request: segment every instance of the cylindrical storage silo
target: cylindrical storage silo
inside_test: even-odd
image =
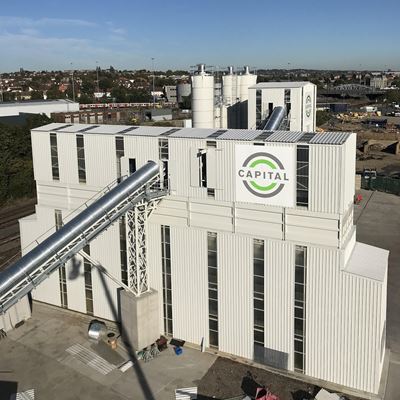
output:
[[[239,91],[238,89],[239,97],[241,102],[248,100],[248,88],[253,85],[257,84],[257,75],[253,74],[250,73],[249,68],[248,66],[245,66],[243,72],[238,78],[238,85]]]
[[[236,87],[237,83],[236,76],[233,72],[233,67],[229,66],[231,67],[228,67],[228,73],[222,77],[222,95],[224,104],[228,105],[228,106],[233,104],[237,101],[236,96],[237,98],[236,91],[237,93]]]
[[[183,98],[191,95],[191,85],[190,83],[182,82],[177,85],[177,99],[178,103],[182,103],[184,99]]]
[[[194,128],[214,128],[214,76],[206,72],[204,64],[200,64],[198,67],[198,71],[191,77],[192,93],[192,120]]]

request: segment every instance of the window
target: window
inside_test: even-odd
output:
[[[294,299],[294,370],[298,372],[304,373],[305,369],[305,309],[306,287],[306,275],[307,253],[307,248],[303,246],[295,246],[295,276]]]
[[[162,163],[163,172],[162,173],[162,183],[164,188],[168,190],[169,182],[169,170],[168,166],[169,152],[168,139],[159,139],[159,158]]]
[[[92,279],[92,264],[85,258],[83,258],[84,274],[85,291],[86,305],[86,311],[88,315],[93,315],[93,302]],[[90,246],[88,243],[83,249],[83,250],[86,254],[90,255]]]
[[[76,135],[77,151],[78,168],[78,172],[79,182],[82,183],[86,183],[86,179],[85,158],[84,143],[84,139],[83,135]]]
[[[217,252],[217,234],[213,232],[208,232],[207,235],[208,266],[208,275],[209,309],[209,343],[210,347],[218,348],[218,274],[217,269],[218,265]]]
[[[264,255],[264,241],[255,239],[253,241],[253,277],[254,281],[253,290],[254,316],[254,344],[257,345],[264,346],[264,309],[265,311],[264,302],[264,268],[265,264]]]
[[[119,137],[115,137],[116,156],[117,172],[117,179],[120,180],[122,174],[121,169],[121,158],[124,157],[124,137],[122,136],[117,136]]]
[[[66,271],[65,264],[64,264],[60,266],[59,271],[59,279],[60,295],[60,299],[61,307],[64,308],[68,308],[68,299],[67,288]],[[56,209],[55,212],[55,230],[58,231],[63,225],[62,215],[62,211]]]
[[[309,187],[309,146],[299,145],[297,148],[297,191],[296,202],[297,206],[308,207],[309,199],[309,195],[308,191]]]
[[[269,104],[268,102],[268,117],[270,116],[272,112],[274,107],[273,105],[274,104],[270,102]]]
[[[207,187],[207,154],[205,150],[199,150],[199,164],[200,182],[200,186],[203,187]]]
[[[136,172],[136,159],[129,158],[129,175],[131,175]]]
[[[256,90],[256,127],[259,127],[260,123],[261,125],[262,117],[262,91],[260,90]]]
[[[284,101],[286,108],[286,114],[288,117],[288,130],[290,130],[290,121],[289,117],[291,109],[291,89],[285,89],[284,92]]]
[[[58,155],[57,138],[57,134],[55,133],[50,133],[50,143],[51,157],[52,177],[53,180],[59,180],[59,168]]]
[[[208,197],[213,198],[215,198],[215,189],[208,188],[207,191],[207,193]]]
[[[122,216],[119,221],[119,225],[120,245],[120,253],[121,275],[121,282],[128,286],[128,280],[127,257],[127,253],[126,230],[126,220],[125,216]]]
[[[172,304],[172,296],[171,273],[171,266],[170,243],[170,227],[162,224],[161,228],[162,262],[162,273],[163,295],[164,326],[164,330],[166,334],[172,336],[173,334]]]

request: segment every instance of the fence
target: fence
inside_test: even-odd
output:
[[[400,195],[400,179],[396,179],[388,177],[377,176],[376,178],[366,178],[362,177],[361,182],[361,188],[363,189],[380,191],[389,193],[397,195]]]

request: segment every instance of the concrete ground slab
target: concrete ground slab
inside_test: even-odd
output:
[[[86,334],[90,319],[82,315],[34,302],[33,317],[20,327],[10,332],[7,338],[0,341],[0,382],[16,382],[18,392],[34,388],[36,397],[40,399],[54,399],[62,400],[77,399],[115,400],[124,399],[139,399],[153,400],[173,398],[175,388],[195,386],[215,361],[216,356],[185,347],[182,356],[176,356],[171,347],[164,351],[161,355],[147,363],[140,361],[123,373],[117,369],[103,375],[67,352],[66,349],[75,344],[79,344],[92,351],[96,348]],[[125,350],[119,347],[114,359],[118,361],[130,359]],[[0,386],[0,400],[9,400],[9,394],[2,396],[2,390]],[[150,391],[145,391],[147,383]]]

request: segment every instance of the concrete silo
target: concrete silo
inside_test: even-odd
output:
[[[205,64],[199,64],[196,72],[191,76],[192,104],[192,120],[194,128],[214,128],[214,76],[205,70]]]

